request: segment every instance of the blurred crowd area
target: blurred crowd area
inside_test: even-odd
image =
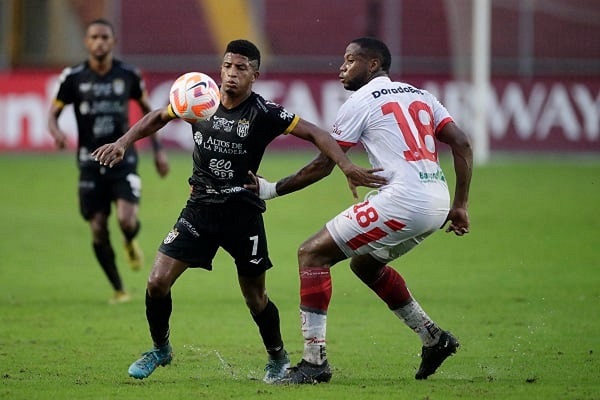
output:
[[[600,154],[600,0],[0,0],[0,151],[45,151],[55,149],[44,118],[55,93],[58,75],[64,67],[79,63],[88,56],[82,41],[87,24],[97,18],[105,18],[113,22],[117,39],[116,56],[140,68],[147,84],[151,105],[156,108],[165,104],[170,86],[180,73],[200,70],[218,79],[223,51],[230,40],[244,38],[257,43],[262,51],[261,77],[253,87],[258,93],[310,121],[326,128],[332,124],[338,109],[348,96],[336,77],[347,43],[356,37],[373,36],[386,41],[392,54],[391,77],[428,90],[440,99],[460,125],[474,138],[476,154],[482,160],[488,158],[488,151],[565,152]],[[161,131],[166,145],[189,149],[192,145],[187,124],[173,123]],[[488,60],[472,45],[489,36],[489,53],[489,79],[475,79],[482,61]],[[73,112],[61,114],[61,125],[68,136],[71,148],[76,146],[77,130]],[[295,150],[300,144],[284,136],[272,144]],[[138,107],[131,107],[131,122],[142,116]],[[489,11],[483,17],[473,17],[486,3]],[[475,31],[476,21],[484,26]]]
[[[54,68],[75,63],[86,55],[82,40],[86,23],[102,16],[114,22],[118,40],[117,55],[144,69],[163,72],[196,69],[215,69],[225,45],[230,39],[247,38],[259,44],[265,56],[264,69],[270,72],[329,73],[339,65],[346,43],[359,36],[377,36],[388,44],[393,55],[392,73],[447,75],[455,77],[468,76],[471,64],[472,10],[474,2],[481,0],[92,0],[0,0],[0,71],[24,68]],[[491,75],[524,78],[544,76],[598,76],[600,69],[600,0],[489,0],[491,4]]]

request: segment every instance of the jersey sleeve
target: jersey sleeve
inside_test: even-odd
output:
[[[259,103],[264,101],[263,105],[269,118],[269,122],[272,129],[276,136],[283,134],[287,134],[291,132],[300,120],[299,116],[286,110],[282,105],[269,101],[265,101],[261,98],[258,98]]]
[[[436,135],[446,124],[454,121],[450,114],[447,110],[435,96],[428,92],[425,92],[430,99],[430,103],[432,107],[433,116],[434,120],[434,131]]]
[[[62,72],[58,80],[58,86],[54,100],[54,102],[64,105],[73,103],[75,99],[74,81],[71,67],[66,67]]]
[[[130,93],[130,98],[136,100],[142,98],[142,97],[146,90],[145,83],[140,71],[135,67],[132,72],[133,78],[132,87]]]
[[[332,128],[332,136],[341,146],[348,147],[353,146],[359,142],[360,137],[366,126],[367,118],[367,106],[361,102],[361,97],[354,94],[341,106],[338,112]]]

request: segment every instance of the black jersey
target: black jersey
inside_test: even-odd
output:
[[[266,148],[277,136],[289,133],[295,126],[300,118],[285,110],[281,105],[267,101],[259,95],[253,92],[248,99],[234,109],[227,109],[220,105],[216,113],[209,119],[192,125],[193,136],[195,144],[193,156],[193,174],[188,180],[193,189],[188,205],[205,204],[250,204],[264,212],[265,204],[255,193],[243,188],[244,183],[251,183],[247,171],[257,172]]]
[[[82,167],[96,162],[91,160],[90,153],[103,144],[114,142],[124,134],[129,128],[129,99],[141,99],[145,89],[144,82],[138,70],[134,67],[117,60],[113,60],[112,68],[106,75],[99,75],[91,69],[87,61],[72,67],[64,68],[60,78],[60,85],[56,97],[56,101],[66,104],[73,104],[78,128],[78,161]],[[137,163],[137,156],[134,146],[129,147],[122,163],[128,164]]]

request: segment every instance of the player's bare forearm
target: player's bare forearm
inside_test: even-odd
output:
[[[287,177],[280,179],[276,184],[276,190],[278,195],[285,195],[302,189],[322,179],[330,174],[334,168],[335,164],[332,160],[322,153],[321,153],[308,164],[295,173]]]
[[[452,151],[456,180],[456,184],[454,198],[452,206],[447,217],[446,222],[451,222],[445,232],[452,232],[459,236],[461,236],[469,232],[470,222],[467,210],[468,206],[468,200],[472,171],[473,159],[471,143],[467,135],[452,122],[444,126],[437,136],[438,139],[449,145]]]
[[[102,165],[107,165],[111,167],[118,163],[123,159],[125,151],[131,144],[140,139],[151,135],[161,128],[165,126],[167,122],[171,119],[165,109],[153,111],[147,114],[138,121],[121,137],[117,141],[102,146],[92,152],[92,156]]]
[[[165,126],[170,119],[164,109],[161,109],[152,111],[145,115],[132,126],[127,133],[120,138],[116,143],[118,143],[126,148],[136,141],[154,134],[160,129]]]
[[[288,193],[305,187],[321,179],[329,174],[336,163],[341,170],[348,179],[350,189],[354,197],[357,197],[356,186],[362,186],[376,188],[386,183],[386,180],[376,174],[381,169],[367,169],[357,166],[347,157],[346,153],[349,148],[343,148],[332,138],[330,134],[311,123],[301,119],[291,133],[300,138],[310,141],[321,150],[321,154],[308,165],[297,173],[282,180],[283,182],[277,184],[277,192],[282,195],[284,190]]]
[[[63,149],[66,148],[67,141],[66,136],[59,127],[58,123],[58,119],[62,111],[62,107],[55,103],[51,107],[48,117],[47,123],[48,129],[55,142],[55,146],[59,149]]]
[[[471,144],[469,138],[455,123],[451,122],[444,126],[442,130],[438,133],[437,138],[441,141],[449,145],[452,151],[456,180],[456,184],[453,207],[467,208],[468,202],[468,197],[472,173],[473,157]]]
[[[454,166],[456,177],[456,183],[453,206],[466,208],[468,204],[468,197],[472,173],[472,152],[470,146],[466,148],[453,149],[452,153],[454,161]]]

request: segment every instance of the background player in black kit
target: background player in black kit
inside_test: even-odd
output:
[[[109,169],[99,165],[90,155],[98,146],[115,141],[125,133],[129,126],[128,106],[130,99],[136,100],[145,115],[151,110],[143,80],[135,68],[113,58],[112,51],[115,44],[114,29],[107,20],[97,19],[88,25],[84,42],[89,53],[87,60],[78,65],[66,68],[61,75],[58,92],[51,106],[48,119],[48,127],[58,149],[66,148],[66,136],[58,125],[58,119],[65,105],[73,103],[78,129],[78,146],[77,159],[80,172],[79,181],[80,212],[91,228],[95,255],[114,290],[110,303],[127,302],[130,298],[124,287],[116,265],[115,254],[109,238],[108,219],[111,212],[111,202],[115,202],[118,221],[123,234],[126,253],[131,268],[138,271],[142,265],[142,253],[135,239],[139,231],[138,208],[142,183],[137,173],[138,156],[134,147],[129,148],[124,156],[124,162],[115,168]],[[167,157],[154,134],[151,139],[153,144],[156,168],[161,177],[167,176],[169,168]]]
[[[253,82],[259,77],[260,54],[255,45],[245,40],[236,40],[229,43],[225,51],[221,68],[221,104],[211,119],[191,125],[194,142],[193,173],[189,180],[192,190],[190,197],[173,228],[160,245],[147,285],[146,314],[154,347],[129,367],[130,376],[140,379],[146,378],[160,365],[168,365],[172,359],[172,350],[169,341],[169,321],[172,309],[171,288],[180,275],[188,268],[198,267],[210,270],[212,261],[220,246],[235,259],[239,284],[247,306],[258,328],[269,357],[264,382],[271,383],[282,377],[289,366],[289,360],[281,337],[278,309],[268,296],[265,285],[265,271],[271,267],[262,215],[266,206],[254,191],[245,189],[243,185],[254,183],[250,174],[256,174],[266,147],[277,135],[290,134],[312,142],[338,165],[348,178],[351,188],[355,194],[355,186],[377,187],[385,181],[373,173],[373,169],[364,169],[353,164],[327,132],[289,112],[279,105],[268,101],[252,91]],[[176,117],[170,105],[162,109],[153,111],[140,120],[123,136],[114,143],[103,146],[91,154],[103,165],[115,166],[122,160],[128,147],[137,140],[152,134]]]

